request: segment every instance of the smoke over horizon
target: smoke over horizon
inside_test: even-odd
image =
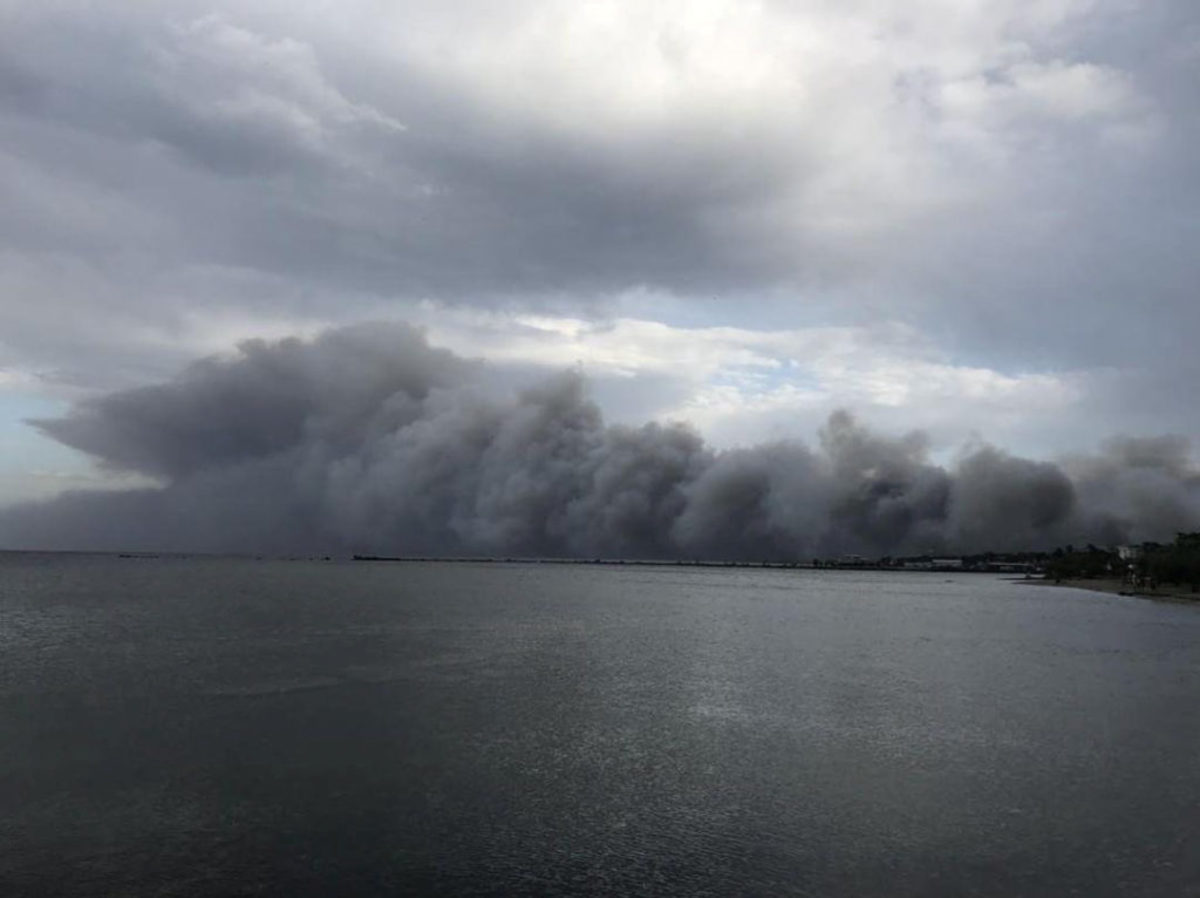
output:
[[[111,393],[79,404],[64,418],[31,422],[46,435],[95,457],[101,465],[153,477],[163,486],[114,492],[79,492],[0,510],[0,543],[2,547],[305,554],[348,553],[792,560],[854,552],[869,555],[1045,549],[1060,545],[1169,539],[1175,531],[1200,528],[1200,474],[1183,437],[1114,437],[1096,453],[1055,463],[1018,457],[988,444],[967,447],[948,468],[931,462],[927,440],[918,430],[899,437],[875,434],[842,410],[830,416],[813,447],[789,440],[718,452],[686,425],[651,423],[639,427],[607,426],[578,373],[562,373],[511,396],[496,387],[486,366],[429,345],[419,330],[395,323],[330,330],[311,341],[246,342],[233,359],[203,359],[168,383]]]

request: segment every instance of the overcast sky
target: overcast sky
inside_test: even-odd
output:
[[[332,325],[401,320],[424,328],[430,342],[512,374],[580,367],[610,421],[688,420],[717,448],[812,434],[836,407],[886,434],[924,428],[935,456],[982,439],[1038,459],[1092,448],[1112,434],[1200,436],[1196,394],[1200,379],[1200,11],[1193,0],[877,0],[467,3],[381,0],[126,3],[0,0],[0,504],[111,479],[22,421],[59,415],[80,398],[165,380],[198,356],[229,352],[245,337],[311,336]]]

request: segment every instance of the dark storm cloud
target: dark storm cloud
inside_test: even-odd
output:
[[[717,453],[685,426],[652,424],[634,428],[606,426],[577,374],[564,374],[512,396],[488,387],[490,370],[428,346],[417,332],[397,324],[332,331],[311,342],[248,343],[235,358],[199,363],[168,384],[115,393],[83,404],[65,418],[38,423],[44,431],[112,466],[162,479],[162,488],[117,493],[69,494],[48,503],[14,508],[0,515],[0,537],[6,546],[224,551],[341,552],[784,559],[847,552],[882,553],[1049,547],[1057,543],[1159,538],[1200,521],[1200,477],[1179,440],[1116,439],[1097,456],[1075,459],[1067,467],[1015,457],[988,445],[971,448],[948,470],[930,462],[920,433],[894,439],[871,433],[843,412],[831,416],[815,449],[791,441]]]
[[[237,365],[215,360],[200,361],[169,384],[141,388],[83,401],[70,418],[33,422],[51,437],[103,460],[107,465],[144,474],[173,478],[275,454],[310,438],[337,443],[366,439],[366,429],[404,420],[409,404],[425,400],[431,390],[461,382],[465,364],[447,352],[432,349],[415,333],[403,328],[362,328],[323,334],[310,346],[294,339],[270,345],[258,340],[242,343]]]

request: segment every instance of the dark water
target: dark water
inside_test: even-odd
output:
[[[1200,895],[1200,609],[969,576],[517,565],[343,564],[0,555],[0,895],[588,894],[889,896],[1028,895]]]

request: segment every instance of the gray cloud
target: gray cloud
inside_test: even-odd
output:
[[[944,3],[618,4],[604,21],[562,4],[512,0],[481,10],[442,3],[304,5],[191,0],[130,4],[58,1],[0,4],[0,361],[43,395],[75,396],[161,380],[198,352],[227,347],[240,335],[411,316],[415,304],[600,318],[611,314],[757,329],[900,323],[921,332],[946,360],[1010,375],[1061,374],[1086,390],[1071,409],[1006,417],[1004,442],[1022,450],[1087,445],[1097,432],[1197,432],[1194,398],[1180,386],[1200,379],[1192,338],[1200,330],[1198,170],[1200,39],[1191,0],[1169,0],[1148,11],[1120,0],[1038,3],[998,0],[945,14]],[[973,409],[970,392],[946,404],[962,431],[989,432],[995,413]],[[613,418],[631,420],[636,402],[605,386],[596,391]],[[889,428],[919,412],[903,404],[866,413]],[[922,522],[939,491],[932,481],[911,514]],[[665,296],[658,308],[629,308],[628,295]],[[801,415],[780,409],[778,432],[797,432]],[[51,426],[68,443],[82,437],[81,424]],[[691,387],[662,383],[663,396]],[[264,414],[292,421],[297,409]]]
[[[432,390],[462,381],[464,363],[447,352],[432,349],[415,333],[403,328],[358,328],[326,333],[309,346],[294,339],[270,345],[258,340],[241,343],[237,364],[211,359],[199,362],[169,384],[130,390],[82,402],[70,418],[32,422],[49,436],[103,460],[107,465],[156,477],[175,478],[276,454],[311,439],[334,448],[346,442],[369,440],[371,428],[395,427],[409,421]]]
[[[888,437],[867,431],[845,412],[831,416],[815,449],[791,441],[717,453],[684,425],[606,426],[578,374],[564,374],[513,395],[490,386],[491,369],[431,347],[411,328],[397,325],[338,329],[312,340],[244,343],[236,357],[201,361],[167,384],[118,392],[83,403],[65,418],[37,423],[44,431],[114,467],[160,478],[161,488],[101,494],[73,493],[46,503],[14,507],[0,514],[0,537],[7,546],[170,550],[791,559],[846,552],[881,553],[1049,547],[1058,543],[1160,538],[1200,522],[1200,475],[1178,438],[1115,439],[1099,453],[1059,465],[1019,458],[987,445],[969,448],[949,470],[930,462],[922,434]]]

